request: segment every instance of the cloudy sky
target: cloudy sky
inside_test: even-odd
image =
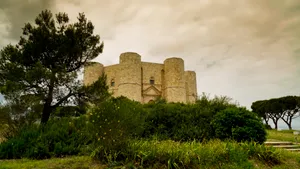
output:
[[[290,95],[300,95],[300,0],[188,0],[184,1],[176,0],[121,0],[117,1],[87,0],[0,0],[0,48],[9,43],[15,43],[21,34],[21,28],[25,23],[33,20],[42,9],[50,9],[54,12],[67,12],[74,22],[79,12],[84,12],[89,20],[95,25],[95,33],[100,35],[105,44],[104,51],[96,60],[106,65],[118,63],[120,53],[130,51],[140,53],[143,61],[160,62],[169,57],[182,57],[185,61],[185,69],[197,71],[197,85],[199,94],[203,92],[213,95],[225,95],[231,97],[242,105],[250,108],[252,102],[257,100]]]

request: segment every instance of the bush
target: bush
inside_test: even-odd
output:
[[[259,143],[263,143],[266,139],[266,134],[267,134],[264,128],[263,124],[258,117],[257,117],[251,112],[250,112],[243,108],[228,108],[216,114],[211,124],[214,129],[215,134],[216,138],[223,140],[227,139],[231,139],[235,140],[239,142],[246,141],[254,141]]]
[[[201,141],[211,138],[211,134],[210,122],[206,115],[201,112],[196,105],[188,105],[176,103],[170,103],[168,104],[162,103],[158,104],[153,104],[144,106],[148,109],[148,115],[146,119],[145,126],[145,130],[142,137],[147,137],[158,136],[159,139],[170,139],[178,141],[187,141],[195,139]]]
[[[227,97],[217,97],[210,99],[204,95],[197,100],[195,104],[168,103],[163,101],[159,100],[154,103],[146,104],[145,107],[148,111],[148,117],[146,118],[145,129],[143,136],[148,137],[156,136],[160,139],[171,139],[177,141],[189,141],[195,139],[199,141],[205,141],[209,140],[214,137],[212,128],[210,124],[214,117],[218,112],[231,107],[236,109],[237,105],[230,103],[231,99]]]
[[[83,115],[79,118],[72,118],[52,119],[44,126],[40,126],[36,124],[28,126],[23,127],[22,130],[13,137],[0,144],[0,159],[24,158],[37,159],[41,159],[48,158],[52,156],[60,157],[67,155],[76,155],[83,151],[84,147],[92,143],[92,136],[89,131],[86,123],[87,119]]]
[[[130,138],[139,137],[143,131],[144,118],[146,114],[141,104],[137,102],[128,99],[124,97],[120,97],[116,98],[112,98],[102,103],[88,112],[89,120],[93,128],[89,131],[93,134],[93,138],[98,148],[94,151],[93,156],[96,158],[103,157],[106,152],[111,151],[110,153],[121,150],[127,143]]]

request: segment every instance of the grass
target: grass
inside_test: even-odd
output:
[[[280,131],[274,130],[267,130],[267,139],[270,140],[283,141],[294,142],[298,141],[299,143],[300,139],[300,135],[296,136],[293,134],[294,130],[284,130]]]
[[[52,168],[59,169],[86,169],[90,168],[97,169],[103,169],[107,166],[101,165],[101,164],[94,161],[88,156],[72,156],[74,157],[59,158],[55,158],[43,160],[31,160],[27,159],[13,160],[0,160],[0,169],[29,169],[33,168],[54,169]]]
[[[195,141],[182,143],[169,140],[165,141],[149,140],[133,140],[122,153],[127,157],[117,162],[113,158],[99,157],[106,160],[105,166],[88,156],[74,156],[63,158],[55,158],[44,160],[31,160],[27,159],[13,160],[0,160],[0,169],[21,168],[74,168],[93,168],[97,169],[108,168],[113,168],[117,169],[124,168],[192,168],[206,168],[213,169],[217,168],[240,169],[250,169],[254,168],[261,169],[275,168],[279,169],[290,168],[300,168],[300,153],[294,153],[283,150],[252,143],[223,142],[216,140],[204,144]]]
[[[195,142],[188,142],[182,143],[169,140],[165,141],[149,140],[139,140],[135,141],[132,141],[129,145],[126,152],[123,152],[126,158],[117,163],[112,159],[106,162],[110,166],[120,168],[125,165],[127,166],[132,165],[139,168],[205,168],[213,169],[216,168],[248,169],[257,168],[300,168],[300,154],[270,147],[253,143],[222,142],[217,140],[211,141],[205,144]]]

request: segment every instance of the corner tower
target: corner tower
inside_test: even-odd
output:
[[[141,85],[142,87],[142,83],[141,76],[142,78],[141,65],[141,57],[139,54],[132,52],[125,52],[127,53],[122,53],[120,56],[119,70],[118,75],[119,73],[119,78],[118,95],[127,97],[130,99],[141,102],[142,100],[142,90]]]
[[[183,59],[174,57],[173,58],[169,58],[164,61],[164,82],[165,80],[164,87],[164,93],[165,99],[169,102],[179,102],[186,103],[186,92],[184,74],[184,63]]]

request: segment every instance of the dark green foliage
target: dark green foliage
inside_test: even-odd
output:
[[[21,97],[30,97],[37,104],[41,106],[40,117],[42,123],[46,123],[54,110],[59,106],[71,103],[77,104],[78,98],[82,96],[85,89],[82,89],[82,82],[78,79],[79,71],[90,61],[102,53],[104,43],[100,43],[100,37],[97,35],[93,35],[94,27],[92,23],[88,21],[84,14],[80,13],[76,23],[69,23],[69,19],[67,13],[59,13],[54,16],[50,11],[46,10],[40,13],[36,18],[34,24],[26,23],[23,29],[23,33],[17,45],[8,45],[0,51],[0,93],[3,94],[6,100],[15,100]]]
[[[158,104],[151,106],[151,108],[148,107],[148,116],[146,120],[145,125],[144,137],[150,137],[154,135],[158,136],[162,139],[170,139],[179,141],[179,140],[183,141],[194,140],[194,139],[202,141],[205,139],[209,139],[212,137],[211,133],[211,129],[209,124],[210,122],[208,118],[198,110],[196,105],[187,105],[181,104],[172,103],[168,104]]]
[[[239,142],[246,141],[254,141],[259,143],[263,143],[266,139],[266,134],[267,134],[261,121],[251,112],[250,112],[243,108],[229,108],[217,113],[217,114],[214,118],[211,124],[214,129],[216,137],[222,140],[231,139],[233,139]]]
[[[90,131],[93,135],[94,140],[98,146],[98,149],[93,153],[95,157],[100,157],[104,156],[104,153],[108,153],[109,151],[114,152],[120,151],[126,144],[130,138],[139,137],[143,131],[144,118],[146,114],[141,104],[137,102],[128,99],[124,97],[119,97],[117,98],[112,98],[108,100],[103,102],[97,106],[93,108],[88,112],[89,120],[93,127]]]
[[[205,95],[203,95],[197,100],[196,104],[167,103],[163,101],[158,101],[154,103],[146,104],[145,107],[148,112],[148,116],[145,123],[145,130],[143,134],[144,137],[158,136],[161,139],[169,139],[181,141],[187,141],[197,139],[195,140],[202,141],[209,140],[214,137],[214,133],[212,128],[210,124],[214,117],[218,112],[231,107],[237,107],[237,105],[230,102],[232,100],[227,97],[215,97],[212,99]]]
[[[33,125],[25,127],[14,137],[0,144],[0,159],[23,158],[41,159],[48,158],[52,156],[56,156],[59,157],[67,155],[75,155],[80,153],[85,146],[92,143],[92,136],[88,130],[87,119],[83,115],[82,117],[73,119],[69,118],[55,119],[51,120],[44,126]]]
[[[85,114],[85,111],[83,111],[82,112],[81,107],[77,106],[62,106],[58,107],[55,111],[51,116],[56,117],[77,117],[83,114]]]
[[[280,119],[284,121],[286,123],[290,130],[292,129],[292,120],[300,116],[300,97],[298,96],[284,96],[286,97],[274,98],[267,100],[261,100],[253,102],[251,106],[252,110],[260,117],[264,119],[265,123],[268,124],[269,120],[272,120],[276,130],[278,127],[278,122]]]

